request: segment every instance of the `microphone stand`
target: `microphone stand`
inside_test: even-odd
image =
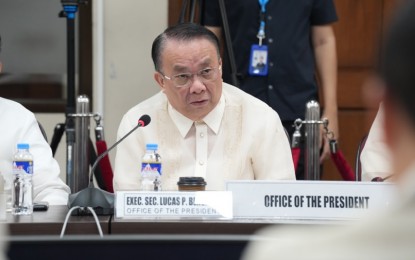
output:
[[[70,180],[69,176],[74,176],[74,155],[75,133],[75,123],[74,118],[68,115],[75,114],[75,65],[76,67],[75,58],[75,15],[78,10],[79,4],[84,4],[87,2],[83,0],[61,0],[63,7],[63,11],[59,12],[59,17],[65,17],[67,20],[67,103],[65,112],[66,120],[65,125],[67,146],[66,153],[67,157],[66,164],[66,172],[67,180]],[[59,142],[61,135],[55,142],[54,146],[57,146],[56,141]],[[63,135],[63,131],[59,134]]]
[[[223,31],[224,35],[226,48],[228,56],[229,64],[231,72],[231,80],[233,85],[239,88],[239,84],[237,78],[237,71],[234,53],[233,50],[228,21],[224,0],[219,0],[219,5],[221,14]]]
[[[69,208],[78,207],[76,210],[72,211],[71,215],[90,215],[88,207],[92,207],[97,215],[112,215],[114,212],[114,202],[115,198],[114,194],[94,187],[93,180],[93,176],[95,169],[100,161],[114,148],[138,128],[148,125],[151,119],[148,115],[143,115],[140,119],[137,125],[98,157],[91,168],[89,175],[89,186],[86,188],[74,194],[69,194],[68,204]]]
[[[181,11],[179,17],[179,24],[185,22],[185,17],[188,16],[189,16],[189,21],[190,23],[194,23],[195,19],[195,13],[197,4],[198,5],[200,6],[200,11],[202,6],[201,1],[203,0],[190,0],[190,3],[188,3],[188,0],[184,0],[182,4]],[[201,12],[199,12],[199,17],[201,17]]]

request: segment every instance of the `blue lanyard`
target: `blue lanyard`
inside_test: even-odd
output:
[[[266,12],[266,4],[270,1],[268,0],[258,0],[259,3],[261,7],[261,12],[264,13]]]
[[[260,24],[257,36],[259,40],[259,44],[260,46],[262,45],[262,41],[265,37],[265,20],[266,6],[269,1],[270,0],[258,0],[259,4],[261,8],[260,13]]]

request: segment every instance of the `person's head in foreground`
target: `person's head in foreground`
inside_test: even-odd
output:
[[[413,149],[415,138],[415,42],[415,1],[408,1],[400,10],[395,17],[383,45],[379,66],[379,73],[381,85],[380,87],[384,89],[384,95],[383,100],[385,108],[384,130],[385,134],[385,139],[391,151],[393,168],[397,181],[402,184],[405,178],[405,174],[414,163],[415,159],[415,149]]]
[[[398,206],[393,210],[359,222],[355,225],[345,226],[341,225],[335,228],[302,226],[294,228],[284,227],[274,227],[268,228],[259,233],[260,237],[266,239],[253,242],[248,246],[243,259],[253,259],[257,260],[270,259],[394,259],[413,259],[415,255],[415,131],[415,1],[406,1],[394,18],[391,24],[382,44],[377,79],[373,81],[377,91],[383,91],[384,117],[384,129],[386,142],[391,152],[393,170],[399,190],[400,200],[395,202]]]

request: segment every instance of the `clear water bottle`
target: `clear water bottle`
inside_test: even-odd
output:
[[[18,143],[17,146],[17,151],[14,156],[13,161],[13,170],[12,193],[12,214],[17,215],[28,215],[33,213],[33,187],[32,183],[33,167],[33,157],[29,150],[29,144],[23,143]]]
[[[7,201],[7,195],[4,188],[5,186],[5,182],[2,175],[0,173],[0,221],[6,220],[6,216],[7,206],[6,207]]]
[[[161,157],[158,153],[158,144],[146,144],[146,152],[142,158],[141,175],[141,187],[143,191],[161,191],[161,184],[162,164]]]

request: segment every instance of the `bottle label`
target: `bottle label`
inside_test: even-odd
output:
[[[151,163],[143,162],[142,164],[141,173],[144,174],[158,176],[156,175],[161,176],[162,170],[162,164],[160,163]]]
[[[14,161],[13,164],[13,170],[15,173],[19,173],[23,171],[24,172],[28,174],[33,174],[33,161]]]

